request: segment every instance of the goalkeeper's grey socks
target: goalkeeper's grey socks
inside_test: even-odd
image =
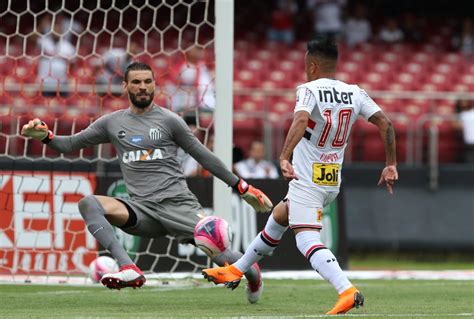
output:
[[[228,248],[226,250],[213,258],[212,259],[213,262],[220,266],[224,266],[225,263],[233,264],[234,263],[240,258],[242,257],[242,253],[233,251]],[[245,276],[249,282],[254,282],[254,283],[260,280],[260,272],[258,266],[252,267],[252,264],[250,268],[245,271],[243,271]]]
[[[113,257],[116,258],[120,266],[134,264],[121,244],[116,237],[112,227],[105,217],[105,211],[100,203],[95,196],[89,195],[79,201],[79,210],[87,226],[89,231],[103,247],[110,251]]]
[[[296,238],[297,246],[300,251],[308,260],[313,268],[326,280],[330,282],[337,291],[340,294],[352,286],[352,285],[340,267],[334,254],[324,246],[320,239],[320,233],[316,231],[303,231],[296,234]]]
[[[266,255],[270,255],[278,245],[284,233],[288,227],[278,224],[273,217],[273,214],[271,214],[268,219],[264,229],[252,242],[247,249],[242,257],[238,261],[234,263],[234,266],[240,270],[240,271],[245,272],[255,263],[259,261]]]

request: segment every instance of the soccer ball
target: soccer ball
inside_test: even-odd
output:
[[[119,267],[117,263],[113,258],[106,256],[101,256],[92,261],[89,267],[89,275],[93,282],[98,283],[101,279],[103,275],[110,273],[114,273],[119,271]]]
[[[196,245],[210,257],[214,257],[222,252],[230,245],[231,241],[231,232],[228,223],[224,219],[214,216],[209,216],[204,218],[196,225],[194,233],[194,238]]]

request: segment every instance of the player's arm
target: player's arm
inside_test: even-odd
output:
[[[292,179],[298,179],[290,162],[290,159],[295,147],[300,141],[304,135],[310,115],[317,103],[313,92],[307,87],[305,85],[297,87],[295,108],[293,121],[286,138],[281,154],[279,158],[281,170],[284,178],[291,180]]]
[[[21,133],[23,136],[32,138],[46,144],[53,149],[61,153],[67,153],[86,147],[109,142],[108,136],[106,132],[106,118],[104,115],[86,129],[73,135],[67,136],[55,136],[46,123],[37,118],[30,121],[23,126]]]
[[[384,144],[386,157],[386,165],[381,174],[378,184],[379,185],[385,182],[388,191],[392,194],[393,192],[393,184],[398,178],[398,173],[396,167],[397,164],[396,159],[396,152],[395,131],[391,121],[383,112],[380,108],[369,96],[364,90],[360,89],[357,93],[357,103],[359,103],[361,116],[378,127],[381,138]]]
[[[261,191],[248,184],[243,180],[239,178],[225,167],[224,163],[213,153],[206,148],[192,133],[184,121],[176,115],[176,116],[170,118],[169,128],[171,128],[174,140],[185,151],[195,159],[207,170],[233,188],[238,191],[242,198],[246,201],[258,212],[267,212],[271,210],[273,205],[269,198]]]
[[[388,192],[392,194],[393,192],[392,186],[398,178],[396,155],[396,141],[395,130],[389,118],[382,111],[378,111],[369,118],[369,122],[373,123],[378,127],[380,135],[385,147],[386,163],[385,167],[382,172],[381,176],[379,180],[378,185],[380,185],[385,182]]]
[[[302,110],[296,112],[292,123],[283,146],[281,154],[279,158],[281,168],[283,176],[287,179],[298,179],[290,162],[290,158],[296,145],[299,143],[303,136],[306,128],[307,127],[310,114],[306,110]]]

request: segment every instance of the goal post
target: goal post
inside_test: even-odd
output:
[[[120,91],[123,66],[132,61],[142,61],[150,64],[154,70],[156,83],[155,102],[178,112],[196,128],[195,132],[204,144],[215,134],[214,150],[230,169],[232,160],[233,0],[200,1],[188,0],[50,1],[7,1],[0,6],[2,25],[0,29],[0,233],[0,279],[9,278],[15,281],[29,280],[38,274],[48,279],[62,276],[62,281],[78,276],[84,278],[89,263],[99,254],[105,253],[88,232],[77,208],[77,202],[84,196],[95,194],[121,197],[126,195],[114,149],[106,144],[68,154],[58,154],[40,143],[20,136],[21,126],[34,117],[44,119],[56,135],[70,135],[83,129],[100,115],[128,107],[127,97]],[[131,256],[147,274],[158,272],[195,272],[209,263],[207,257],[192,246],[179,244],[170,237],[154,240],[138,239],[119,232],[119,237]],[[223,183],[214,181],[214,211],[231,222],[231,190]],[[202,74],[207,71],[207,80],[186,85],[183,79],[197,73]],[[192,48],[200,49],[200,61],[193,61]],[[213,89],[216,93],[215,106],[213,100]],[[211,200],[205,207],[213,207]]]
[[[215,122],[215,153],[230,170],[232,165],[233,125],[233,56],[234,26],[234,0],[216,0],[215,5],[216,24],[215,25],[215,45],[216,67],[216,99]],[[231,189],[221,181],[214,177],[213,186],[213,203],[215,214],[220,216],[228,221],[232,227]]]

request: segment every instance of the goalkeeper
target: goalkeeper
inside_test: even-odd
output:
[[[233,188],[252,206],[259,212],[270,211],[273,205],[264,193],[249,185],[226,168],[223,163],[196,138],[182,119],[174,113],[153,103],[155,87],[152,69],[147,64],[136,62],[128,66],[124,75],[123,87],[128,94],[130,104],[129,108],[101,116],[85,130],[70,136],[54,136],[45,123],[38,119],[32,120],[22,128],[22,135],[41,141],[58,152],[65,153],[86,147],[103,143],[112,143],[117,151],[121,169],[131,199],[127,200],[95,195],[86,196],[79,201],[79,210],[90,232],[102,246],[109,250],[119,263],[121,270],[117,273],[104,275],[101,280],[102,284],[112,289],[142,286],[146,280],[141,270],[136,266],[115,236],[112,225],[119,227],[127,233],[144,237],[153,238],[171,235],[181,242],[195,244],[194,239],[195,228],[199,221],[199,229],[208,229],[212,247],[219,247],[220,251],[212,254],[211,259],[218,265],[235,262],[241,255],[222,244],[218,239],[227,237],[226,230],[219,227],[212,229],[215,218],[205,218],[203,210],[194,194],[189,190],[177,159],[177,151],[179,146],[192,156],[207,170]],[[261,295],[262,287],[258,265],[256,263],[246,274],[248,281],[247,296],[250,302],[256,302]]]

